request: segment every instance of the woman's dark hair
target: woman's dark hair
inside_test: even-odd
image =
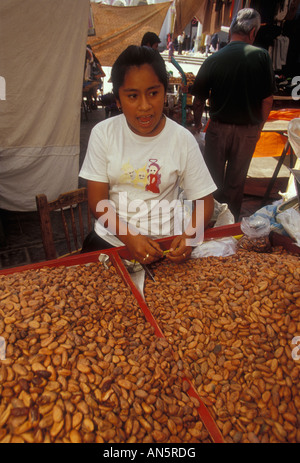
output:
[[[163,84],[165,91],[167,91],[168,83],[168,74],[166,70],[165,62],[158,51],[148,47],[140,46],[130,45],[121,53],[114,63],[111,72],[111,79],[113,86],[113,92],[116,98],[119,99],[119,88],[123,85],[126,73],[131,66],[141,66],[148,63],[153,69],[161,83]]]
[[[148,43],[151,48],[154,44],[158,44],[161,42],[160,38],[155,33],[151,32],[146,32],[143,37],[141,42],[141,46],[148,46]]]

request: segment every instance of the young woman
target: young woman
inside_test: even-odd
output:
[[[180,262],[188,258],[192,250],[191,239],[202,226],[203,230],[209,223],[214,208],[212,193],[215,189],[215,185],[204,162],[196,140],[190,132],[164,115],[163,111],[168,83],[168,76],[163,59],[158,52],[147,47],[129,46],[117,59],[112,67],[111,78],[115,97],[122,114],[105,120],[96,125],[92,130],[85,159],[79,175],[88,180],[88,190],[89,204],[96,219],[94,232],[84,241],[83,252],[118,246],[126,245],[133,259],[148,264],[164,256],[162,250],[155,239],[163,237],[176,235],[172,241],[168,258],[175,262]],[[199,208],[194,208],[190,222],[179,233],[175,233],[178,222],[178,196],[183,191],[186,199],[204,205],[204,212],[199,214]]]

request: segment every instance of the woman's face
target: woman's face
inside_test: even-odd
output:
[[[161,132],[165,124],[165,119],[163,116],[163,111],[165,96],[165,90],[163,85],[159,80],[152,67],[148,63],[140,66],[131,66],[126,73],[123,85],[119,89],[119,102],[128,124],[131,130],[138,135],[147,137],[154,136]]]

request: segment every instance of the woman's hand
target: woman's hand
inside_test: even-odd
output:
[[[193,205],[193,210],[191,219],[183,234],[174,238],[171,244],[167,258],[176,263],[182,262],[188,259],[192,253],[193,247],[186,244],[188,243],[192,245],[195,240],[195,246],[202,237],[203,239],[205,227],[207,227],[214,210],[214,200],[212,194],[195,201]],[[204,201],[203,208],[201,208],[201,204],[197,201]]]
[[[175,237],[171,244],[169,251],[166,255],[166,257],[175,263],[179,263],[187,260],[190,256],[193,249],[191,246],[187,246],[186,243],[186,239],[183,235]]]
[[[158,243],[146,236],[138,234],[139,235],[127,235],[125,240],[123,236],[122,239],[129,251],[131,258],[143,264],[150,264],[155,261],[163,257],[163,252]]]

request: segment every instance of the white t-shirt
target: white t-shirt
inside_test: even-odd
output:
[[[174,229],[174,209],[170,206],[175,205],[175,210],[181,213],[178,198],[183,189],[184,197],[188,200],[196,200],[212,193],[216,188],[204,161],[198,144],[194,136],[185,128],[168,118],[164,128],[158,135],[151,137],[145,137],[135,134],[128,126],[125,116],[122,114],[102,121],[92,129],[85,159],[79,174],[82,178],[99,182],[109,183],[109,198],[115,206],[117,213],[126,221],[137,228],[140,233],[156,238],[181,234],[184,230]],[[114,246],[120,246],[124,244],[104,228],[99,221],[95,221],[95,232]]]

